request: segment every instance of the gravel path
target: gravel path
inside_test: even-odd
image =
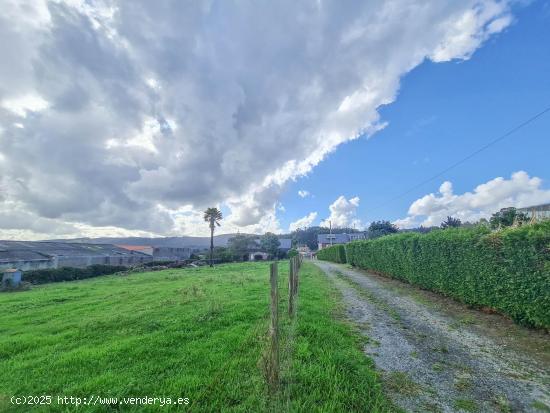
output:
[[[400,282],[341,265],[320,261],[314,261],[328,276],[342,294],[349,318],[355,322],[367,338],[364,350],[374,361],[382,376],[389,394],[396,404],[407,411],[420,412],[550,412],[550,339],[547,333],[519,327],[503,317],[470,309],[452,300]]]

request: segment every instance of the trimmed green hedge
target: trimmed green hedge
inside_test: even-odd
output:
[[[328,247],[318,251],[317,254],[318,259],[340,263],[346,263],[346,250],[344,244],[339,244]]]
[[[550,220],[539,223],[492,232],[483,227],[470,229],[461,228],[433,231],[427,234],[407,233],[387,236],[372,240],[352,242],[346,248],[349,263],[360,268],[377,271],[422,287],[442,293],[472,305],[492,308],[508,315],[520,323],[550,329]]]
[[[68,267],[45,269],[26,271],[23,274],[23,281],[29,282],[33,284],[39,284],[64,281],[70,281],[91,278],[103,275],[106,275],[128,270],[127,268],[122,266],[103,265],[97,264],[99,265],[92,265],[85,268],[76,268]]]

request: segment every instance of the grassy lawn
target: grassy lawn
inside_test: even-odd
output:
[[[315,266],[307,264],[302,268],[297,321],[290,321],[286,311],[288,262],[280,262],[281,386],[276,397],[268,398],[261,359],[267,343],[269,287],[267,263],[228,264],[214,268],[178,269],[124,276],[106,276],[88,280],[44,285],[25,292],[0,294],[0,411],[68,411],[285,411],[362,412],[393,411],[383,395],[371,362],[361,353],[359,336],[342,320],[337,296],[327,280]],[[152,397],[189,398],[190,405],[168,406],[58,406],[57,396]],[[16,406],[9,403],[12,395],[53,395],[51,406]]]

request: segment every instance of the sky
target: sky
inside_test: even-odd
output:
[[[0,1],[4,13],[0,17],[0,213],[0,239],[35,239],[106,236],[164,236],[209,234],[201,210],[217,205],[225,215],[219,232],[283,232],[311,225],[328,224],[364,228],[373,220],[388,219],[402,228],[439,224],[448,214],[472,222],[507,206],[526,206],[550,202],[550,112],[469,160],[424,185],[419,184],[550,106],[550,5],[544,1],[328,1],[281,2],[175,1]]]

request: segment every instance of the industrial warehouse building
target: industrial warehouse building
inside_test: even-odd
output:
[[[117,244],[118,247],[133,251],[137,251],[151,256],[153,261],[179,261],[186,260],[190,258],[192,252],[191,248],[187,247],[159,246],[133,245],[125,244]]]
[[[152,261],[152,256],[138,251],[133,251],[110,244],[69,243],[54,241],[0,241],[0,269],[16,268],[24,271],[47,268],[74,267],[80,268],[95,264],[130,266]]]
[[[550,203],[546,204],[537,205],[521,208],[517,208],[517,210],[526,214],[529,218],[536,219],[550,219]]]

